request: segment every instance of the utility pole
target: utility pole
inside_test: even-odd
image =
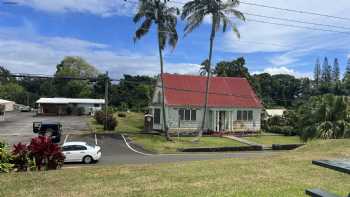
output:
[[[104,126],[104,130],[107,130],[108,126],[108,120],[107,122],[108,114],[108,86],[109,84],[108,71],[106,71],[105,82],[105,117]]]

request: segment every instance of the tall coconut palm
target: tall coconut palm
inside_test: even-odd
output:
[[[176,30],[177,20],[177,15],[179,14],[179,10],[174,7],[167,7],[166,1],[162,2],[159,0],[139,0],[138,10],[133,19],[134,23],[141,23],[140,27],[136,31],[134,37],[135,42],[140,39],[144,36],[149,32],[153,23],[157,26],[157,32],[158,44],[160,63],[160,74],[162,94],[162,106],[163,130],[165,134],[166,139],[170,141],[170,137],[168,131],[168,127],[166,123],[165,100],[165,92],[163,74],[164,66],[163,55],[162,53],[168,43],[174,50],[176,46],[178,39],[178,35]]]
[[[183,7],[182,15],[182,19],[187,21],[184,31],[186,36],[190,33],[196,28],[200,26],[203,23],[205,16],[210,16],[212,24],[211,27],[210,42],[209,49],[208,66],[207,70],[211,70],[212,53],[213,49],[214,41],[216,33],[222,25],[222,31],[225,33],[228,27],[232,27],[233,33],[234,31],[239,39],[240,35],[236,25],[233,20],[233,17],[241,21],[245,21],[245,18],[242,12],[241,12],[236,9],[239,5],[239,0],[230,0],[226,1],[218,0],[193,0],[186,3]],[[211,72],[207,72],[205,101],[204,108],[204,112],[200,130],[198,136],[200,138],[205,127],[206,118],[207,114],[208,98]]]

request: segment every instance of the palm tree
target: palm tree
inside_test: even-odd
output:
[[[140,26],[135,33],[134,40],[135,42],[140,39],[148,33],[153,23],[157,26],[157,32],[158,44],[160,63],[160,74],[162,93],[162,107],[163,129],[165,133],[166,140],[171,140],[168,131],[168,127],[166,123],[165,102],[165,92],[163,74],[163,56],[162,52],[165,48],[167,44],[171,46],[174,49],[176,46],[178,39],[178,35],[176,30],[177,20],[177,15],[179,14],[179,10],[174,7],[167,7],[166,1],[162,2],[159,0],[139,0],[139,5],[138,10],[133,19],[134,23],[142,22]]]
[[[192,31],[203,23],[205,16],[210,15],[212,24],[211,26],[210,43],[208,63],[208,66],[207,70],[211,70],[212,53],[214,42],[216,32],[220,30],[219,29],[222,25],[222,31],[226,33],[227,27],[231,27],[236,34],[239,39],[240,35],[236,25],[232,20],[231,16],[227,16],[232,14],[236,18],[242,21],[245,21],[245,18],[242,12],[241,12],[236,9],[239,5],[239,0],[232,0],[224,2],[221,0],[193,0],[186,3],[183,7],[182,16],[182,20],[186,20],[187,22],[184,30],[186,35],[192,32]],[[202,118],[201,128],[197,137],[201,137],[204,129],[205,125],[207,110],[209,89],[211,72],[207,72],[205,101],[203,119]]]

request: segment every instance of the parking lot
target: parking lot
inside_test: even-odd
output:
[[[37,136],[33,132],[33,122],[38,121],[61,122],[63,129],[63,134],[76,133],[80,133],[85,132],[89,130],[87,121],[88,117],[84,116],[35,116],[35,114],[31,112],[10,112],[6,114],[5,121],[0,121],[0,140],[5,140],[7,143],[12,144],[20,142],[28,142],[33,136]]]

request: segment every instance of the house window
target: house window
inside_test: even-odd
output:
[[[94,104],[94,107],[100,107],[100,105],[98,104]]]
[[[184,109],[179,109],[178,113],[179,115],[179,119],[181,120],[192,121],[196,121],[196,110]]]
[[[253,111],[248,111],[248,121],[252,121],[253,119]]]
[[[237,111],[237,120],[242,120],[242,111]]]
[[[160,124],[160,109],[156,108],[154,110],[154,124]]]
[[[196,110],[191,110],[191,119],[192,121],[196,121]]]
[[[240,121],[252,121],[253,119],[253,111],[249,110],[251,111],[242,110],[244,111],[238,110],[237,113],[237,120]]]

